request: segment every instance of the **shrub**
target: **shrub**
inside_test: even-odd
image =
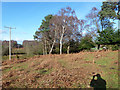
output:
[[[84,37],[81,39],[81,41],[79,47],[80,50],[90,50],[90,49],[95,47],[95,43],[93,42],[91,37],[89,35]]]
[[[119,49],[118,45],[113,45],[112,48],[113,52],[114,51]]]

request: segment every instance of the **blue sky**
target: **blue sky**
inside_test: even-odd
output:
[[[84,19],[87,14],[89,13],[92,8],[93,7],[97,7],[99,10],[103,2],[3,2],[2,5],[2,40],[9,40],[9,30],[6,28],[3,27],[6,26],[16,27],[16,29],[12,29],[12,40],[16,40],[21,44],[23,40],[33,40],[33,36],[35,32],[39,27],[41,24],[42,19],[49,14],[56,14],[61,8],[65,8],[65,7],[69,6],[73,9],[75,10],[76,14],[77,15],[79,19]]]

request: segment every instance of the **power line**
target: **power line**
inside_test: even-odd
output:
[[[9,60],[11,60],[11,29],[15,29],[17,28],[7,27],[6,26],[3,28],[9,28]]]

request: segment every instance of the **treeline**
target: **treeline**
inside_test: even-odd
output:
[[[2,56],[10,54],[9,53],[9,41],[8,41],[4,40],[6,41],[1,41],[2,43]],[[16,48],[17,46],[17,41],[11,40],[11,46],[12,48]]]
[[[41,50],[43,54],[60,53],[60,54],[65,53],[71,53],[78,52],[84,50],[91,50],[91,48],[97,47],[99,50],[100,46],[100,45],[108,47],[109,49],[116,50],[118,49],[118,45],[120,44],[119,29],[114,28],[114,20],[120,20],[120,14],[119,16],[120,7],[120,3],[118,2],[103,2],[101,8],[101,10],[99,10],[95,7],[93,7],[89,13],[84,17],[86,17],[85,21],[84,19],[78,19],[74,10],[70,7],[63,8],[55,15],[47,15],[42,21],[42,23],[36,32],[35,31],[34,39],[41,43],[40,47],[42,47],[42,50]]]
[[[32,40],[33,41],[25,40],[23,42],[23,48],[24,50],[22,51],[26,52],[24,53],[28,55],[26,56],[38,55],[42,55],[43,54],[42,49],[43,48],[41,44],[41,42],[34,41]]]
[[[11,54],[14,55],[24,54],[28,56],[35,55],[40,54],[38,55],[42,54],[41,50],[42,46],[41,48],[40,45],[42,43],[32,40],[33,41],[28,40],[24,40],[22,45],[17,43],[17,41],[11,40]],[[2,56],[6,56],[9,55],[9,41],[3,40],[5,41],[1,41],[2,45]]]
[[[25,40],[21,49],[13,49],[14,48],[19,48],[15,46],[17,45],[18,46],[16,42],[15,41],[13,45],[12,46],[12,53],[23,53],[29,55],[53,54],[72,53],[76,53],[78,52],[87,50],[88,51],[92,51],[100,49],[105,46],[107,48],[113,50],[117,50],[119,49],[120,41],[120,30],[114,27],[114,21],[116,20],[120,20],[120,14],[119,16],[120,6],[120,2],[103,2],[100,10],[95,7],[92,8],[85,17],[87,19],[78,19],[78,18],[74,10],[70,7],[62,8],[57,14],[53,15],[51,15],[51,14],[44,17],[40,26],[36,32],[35,31],[34,37],[35,41],[27,41]],[[2,54],[4,55],[8,55],[9,49],[8,45],[9,43],[8,41],[7,44],[3,45],[2,46]]]

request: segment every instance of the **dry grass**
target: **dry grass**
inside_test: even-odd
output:
[[[108,51],[106,52],[98,52],[96,55],[96,52],[82,52],[74,54],[53,55],[44,55],[33,57],[29,59],[17,60],[13,60],[9,61],[9,60],[3,62],[2,71],[3,69],[3,87],[12,88],[39,88],[66,88],[90,88],[90,85],[89,85],[93,75],[99,73],[107,82],[107,87],[117,88],[115,87],[117,87],[117,83],[116,83],[118,79],[117,74],[117,68],[118,62],[117,61],[118,51]],[[93,59],[95,59],[95,64],[92,63]],[[113,79],[111,75],[115,75],[114,76]],[[110,84],[112,81],[112,85]],[[110,66],[111,64],[112,66],[112,67]],[[110,75],[111,72],[112,74]]]

